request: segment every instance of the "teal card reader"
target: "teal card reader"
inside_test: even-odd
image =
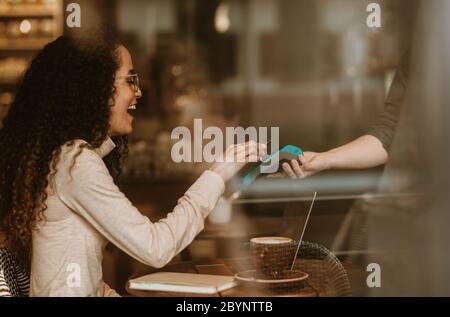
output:
[[[259,162],[249,164],[243,168],[239,174],[242,180],[242,185],[246,186],[252,183],[257,177],[261,175],[263,171],[262,168],[265,166],[270,166],[272,159],[278,159],[279,163],[279,170],[281,169],[281,165],[285,162],[289,162],[294,159],[298,159],[299,155],[303,155],[303,151],[299,147],[292,145],[286,145],[277,151],[263,158],[263,160]]]

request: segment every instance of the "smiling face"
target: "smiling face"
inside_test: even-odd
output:
[[[136,90],[132,83],[132,78],[126,76],[135,74],[133,67],[131,56],[127,49],[123,46],[119,46],[118,50],[120,61],[120,66],[115,75],[116,80],[114,85],[115,89],[114,98],[114,104],[111,108],[111,112],[109,122],[110,127],[108,133],[109,136],[118,136],[130,134],[132,131],[132,122],[134,118],[129,112],[136,108],[137,101],[142,95],[140,88]]]

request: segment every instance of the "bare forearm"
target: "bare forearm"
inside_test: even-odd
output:
[[[388,154],[381,143],[377,138],[370,135],[365,135],[357,139],[340,147],[331,150],[326,153],[328,164],[328,168],[333,169],[359,169],[370,168],[385,164],[388,160]]]

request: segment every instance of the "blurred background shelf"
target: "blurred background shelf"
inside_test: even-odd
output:
[[[33,56],[47,44],[59,36],[63,34],[64,27],[63,22],[63,0],[0,0],[0,107],[0,126],[3,119],[7,114],[9,106],[14,98],[18,83]]]
[[[54,38],[52,37],[48,37],[46,38],[16,38],[12,39],[6,38],[0,38],[0,50],[12,51],[25,50],[32,51],[41,49]]]
[[[11,7],[0,7],[0,18],[14,18],[35,17],[52,17],[58,14],[53,8],[42,5],[31,4],[16,5]]]

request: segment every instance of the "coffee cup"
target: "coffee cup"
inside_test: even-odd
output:
[[[285,237],[257,237],[250,240],[251,257],[255,271],[255,277],[258,279],[274,280],[275,279],[282,279],[287,271],[290,269],[294,255],[295,249],[294,242],[291,238]]]

